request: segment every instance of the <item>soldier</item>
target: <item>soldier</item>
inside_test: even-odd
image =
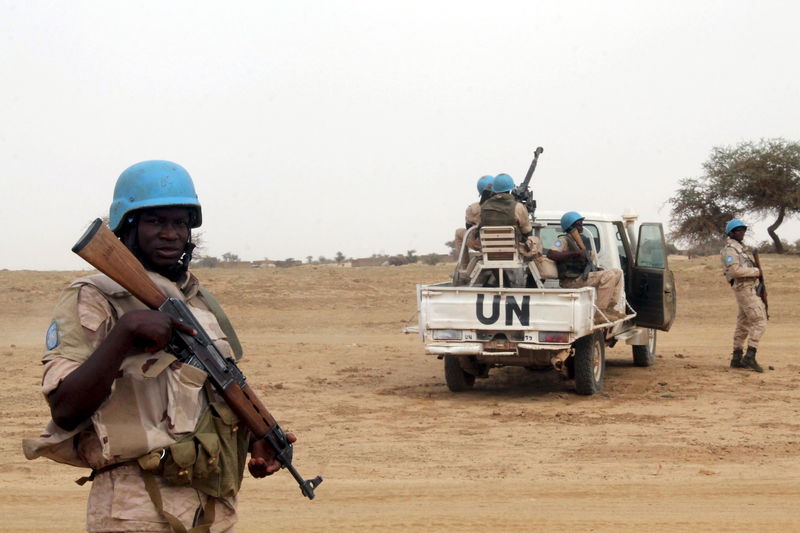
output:
[[[465,215],[465,228],[458,228],[455,233],[454,248],[456,254],[460,254],[465,232],[472,227],[480,224],[480,214],[481,206],[491,195],[493,181],[494,177],[490,175],[483,175],[477,182],[477,188],[480,200],[469,205],[466,210]],[[468,247],[476,250],[480,250],[480,243],[476,231],[473,230],[467,243]]]
[[[739,308],[733,340],[733,349],[730,368],[749,368],[757,372],[764,372],[756,360],[756,354],[759,342],[766,328],[767,322],[766,310],[763,302],[756,292],[761,272],[755,265],[755,261],[742,244],[747,226],[742,220],[735,218],[726,224],[725,230],[728,238],[720,253],[724,276],[732,288]],[[743,355],[744,341],[747,341],[747,352]]]
[[[42,437],[22,442],[28,459],[43,456],[71,465],[92,468],[91,476],[81,481],[93,481],[86,510],[88,532],[185,531],[199,525],[198,531],[229,532],[236,521],[236,495],[241,483],[248,450],[252,451],[248,467],[253,477],[263,477],[277,471],[280,466],[263,440],[251,443],[248,430],[238,431],[238,419],[217,394],[206,385],[206,372],[178,361],[164,350],[175,328],[192,335],[192,330],[163,312],[151,310],[108,277],[100,273],[75,280],[62,294],[46,336],[42,389],[53,417]],[[191,178],[183,167],[167,161],[144,161],[125,170],[117,181],[109,218],[109,227],[143,264],[151,278],[165,294],[185,301],[224,357],[242,355],[233,330],[223,312],[188,269],[192,251],[191,230],[202,225],[202,212]]]
[[[480,220],[481,226],[513,226],[517,228],[521,242],[525,242],[532,235],[532,226],[527,209],[510,194],[515,185],[511,176],[504,173],[496,175],[492,188],[493,195],[481,205]]]
[[[622,270],[616,268],[589,272],[585,280],[582,276],[589,260],[569,232],[575,229],[582,235],[584,217],[577,212],[572,211],[564,214],[559,222],[564,233],[559,236],[547,253],[547,257],[556,262],[560,286],[565,288],[596,287],[596,306],[610,321],[624,317],[623,275]],[[604,321],[602,316],[597,315],[596,320]]]

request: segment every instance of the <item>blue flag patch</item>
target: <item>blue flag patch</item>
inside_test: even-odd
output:
[[[46,335],[46,346],[47,350],[53,350],[59,343],[59,332],[57,322],[54,320],[50,325],[47,330]]]

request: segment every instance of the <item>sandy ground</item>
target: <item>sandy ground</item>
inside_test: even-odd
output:
[[[444,384],[442,362],[425,355],[418,337],[400,333],[416,313],[414,285],[446,279],[450,265],[361,268],[304,267],[289,269],[199,270],[198,274],[224,305],[238,329],[247,354],[242,370],[284,427],[298,434],[294,463],[304,476],[324,475],[316,501],[304,499],[285,471],[263,481],[246,477],[241,493],[239,533],[267,531],[800,531],[800,304],[800,257],[765,256],[772,316],[758,359],[773,368],[761,374],[727,368],[736,310],[732,293],[723,282],[716,257],[672,260],[678,286],[678,318],[669,334],[659,334],[657,363],[651,368],[634,368],[628,345],[609,350],[605,392],[592,397],[580,397],[552,371],[533,372],[520,368],[498,369],[469,393],[451,394]],[[77,273],[4,271],[0,273],[0,359],[4,368],[0,390],[3,423],[0,444],[0,530],[12,532],[82,532],[87,489],[72,483],[83,471],[44,460],[26,461],[21,452],[20,439],[38,434],[49,417],[38,388],[44,336],[57,294]]]

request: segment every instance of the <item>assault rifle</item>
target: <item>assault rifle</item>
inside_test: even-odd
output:
[[[529,186],[532,176],[536,168],[539,156],[543,151],[543,147],[537,147],[534,153],[534,157],[529,168],[525,178],[512,192],[514,198],[525,206],[532,219],[536,208],[536,201],[532,196],[532,192]]]
[[[767,317],[769,320],[768,306],[768,302],[767,291],[764,279],[762,266],[761,266],[759,254],[757,249],[753,249],[752,253],[754,258],[755,265],[759,270],[759,284],[756,288],[756,293],[761,299],[764,304]]]
[[[311,499],[315,497],[314,490],[323,480],[320,476],[305,481],[292,465],[293,447],[286,435],[246,382],[245,378],[233,359],[224,357],[217,349],[208,335],[182,300],[165,296],[151,279],[139,261],[98,218],[91,225],[71,250],[126,289],[134,296],[150,308],[164,312],[189,326],[197,332],[194,336],[175,330],[168,349],[182,363],[192,365],[207,372],[208,378],[231,409],[257,439],[264,439],[274,451],[277,461],[290,472],[300,486],[303,495]]]
[[[583,253],[587,263],[582,274],[582,278],[585,282],[588,278],[589,273],[597,270],[597,269],[592,260],[591,251],[587,248],[581,235],[575,227],[569,233],[579,248]]]

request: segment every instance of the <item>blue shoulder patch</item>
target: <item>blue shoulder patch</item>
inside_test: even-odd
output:
[[[54,320],[50,325],[47,330],[46,335],[46,350],[52,350],[59,345],[59,332],[57,322]]]
[[[562,245],[561,241],[559,240],[557,240],[554,244],[554,246],[561,247]]]
[[[727,256],[726,259],[726,263],[732,263],[734,260],[735,259],[731,256]]]

